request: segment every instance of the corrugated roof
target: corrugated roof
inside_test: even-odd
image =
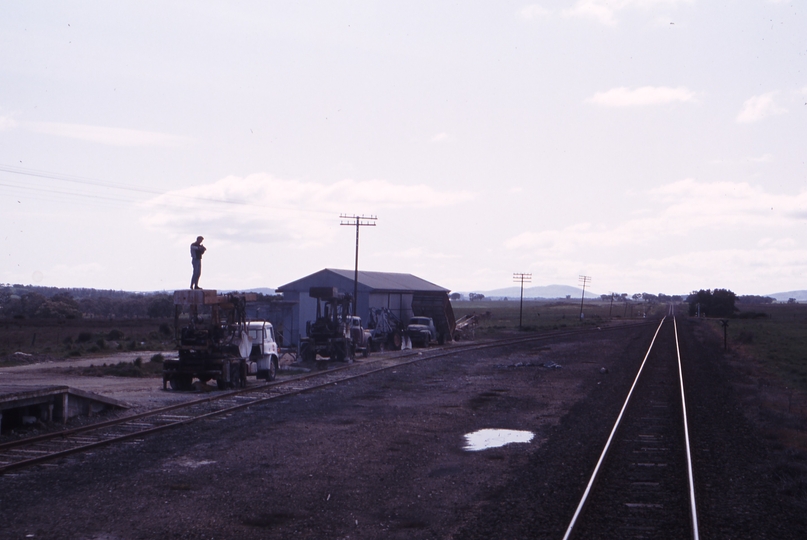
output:
[[[358,271],[358,283],[361,288],[373,291],[394,292],[449,292],[449,290],[427,281],[411,274],[383,272]],[[353,282],[354,270],[331,269],[327,268],[277,288],[278,292],[297,290],[307,290],[309,286],[306,282],[315,281],[319,282],[325,273],[330,273]]]

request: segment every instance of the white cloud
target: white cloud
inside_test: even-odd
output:
[[[650,214],[646,213],[611,227],[584,222],[571,225],[562,229],[524,232],[507,240],[504,247],[512,250],[531,249],[548,256],[570,255],[584,248],[620,247],[633,248],[658,242],[660,238],[691,235],[696,231],[729,230],[735,232],[745,229],[764,230],[787,227],[807,219],[807,191],[794,196],[767,193],[762,188],[743,183],[725,182],[701,183],[691,179],[685,179],[651,190],[647,194],[654,203],[661,205],[661,209]]]
[[[503,247],[529,263],[528,267],[541,274],[543,280],[566,278],[585,266],[598,283],[609,283],[608,287],[621,288],[630,283],[641,283],[643,287],[670,292],[670,282],[685,287],[728,287],[745,292],[769,293],[773,290],[759,290],[760,285],[776,288],[781,286],[771,284],[796,282],[807,269],[807,250],[799,239],[807,217],[807,191],[795,195],[771,193],[758,186],[734,182],[701,183],[690,178],[647,191],[641,198],[641,207],[652,212],[639,212],[621,223],[611,224],[583,222],[557,229],[523,232],[507,240]],[[625,258],[634,260],[631,264],[625,265]]]
[[[602,24],[612,26],[617,24],[616,13],[619,11],[630,8],[637,8],[647,10],[653,9],[657,7],[673,7],[679,4],[691,2],[693,0],[579,0],[573,7],[563,11],[562,14],[569,17],[577,17],[593,19]]]
[[[363,211],[369,215],[386,209],[446,207],[471,200],[475,195],[467,191],[441,191],[423,184],[411,185],[395,184],[385,180],[373,180],[359,181],[347,179],[330,184],[306,181],[279,179],[266,174],[254,174],[243,178],[230,175],[213,183],[169,192],[154,198],[144,204],[147,211],[144,222],[150,228],[180,235],[195,231],[216,230],[218,236],[235,243],[274,242],[294,241],[300,247],[325,243],[336,234],[334,224],[339,214],[344,212]]]
[[[774,98],[779,92],[773,91],[758,96],[754,96],[745,101],[742,109],[735,120],[739,123],[750,123],[759,121],[769,116],[781,114],[787,112],[785,108],[780,107],[774,102]]]
[[[748,161],[755,163],[767,163],[772,161],[774,156],[770,153],[766,153],[759,157],[754,157],[748,158]]]
[[[619,9],[619,7],[614,7],[615,4],[610,4],[594,0],[580,0],[573,7],[564,11],[562,15],[573,17],[591,18],[602,24],[609,25],[615,25],[617,21],[615,17],[615,9]]]
[[[633,89],[622,87],[614,88],[605,92],[599,92],[584,101],[588,103],[610,107],[620,107],[641,106],[663,104],[675,102],[691,102],[695,100],[695,92],[691,91],[685,87],[659,87],[646,86]]]
[[[8,116],[0,116],[0,131],[9,130],[15,128],[18,124],[12,117]]]
[[[48,122],[34,122],[25,124],[26,128],[34,132],[83,140],[115,146],[131,147],[142,146],[151,146],[174,147],[188,143],[192,140],[185,137],[155,132],[121,128]]]
[[[431,137],[430,142],[435,143],[441,143],[446,142],[449,140],[449,136],[446,132],[441,132]]]
[[[522,18],[530,20],[544,17],[550,14],[550,11],[537,4],[532,4],[526,6],[521,9],[519,13]]]

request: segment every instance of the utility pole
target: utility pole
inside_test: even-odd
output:
[[[357,316],[357,300],[358,278],[358,265],[359,243],[359,229],[363,226],[376,226],[377,216],[351,215],[340,214],[340,225],[345,226],[356,226],[356,232],[355,262],[354,273],[354,288],[352,305],[353,303],[353,316]]]
[[[582,321],[583,317],[583,307],[585,291],[586,286],[591,280],[590,276],[579,275],[579,283],[582,284],[582,290],[583,290],[581,299],[580,318]]]
[[[531,273],[514,273],[513,278],[514,282],[520,282],[520,302],[519,325],[519,330],[523,329],[522,323],[523,305],[523,295],[524,283],[527,282],[527,283],[531,282]]]
[[[610,319],[613,305],[614,298],[616,294],[617,293],[612,292],[609,294],[611,294],[609,310],[609,317]]]

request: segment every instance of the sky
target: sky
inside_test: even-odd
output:
[[[312,1],[308,2],[116,1],[46,2],[4,1],[0,23],[0,283],[142,291],[185,289],[191,278],[189,244],[202,234],[206,246],[200,286],[213,289],[277,287],[323,268],[354,268],[356,227],[341,225],[340,215],[376,217],[375,225],[360,228],[359,268],[365,270],[411,273],[454,291],[490,290],[513,285],[513,273],[531,273],[531,285],[578,284],[580,275],[590,276],[591,291],[681,294],[703,288],[729,288],[741,295],[806,289],[807,261],[807,5],[792,1],[588,0],[525,2]]]

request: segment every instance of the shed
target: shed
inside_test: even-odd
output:
[[[447,305],[449,290],[411,274],[367,271],[358,271],[357,315],[361,317],[363,325],[367,325],[371,308],[387,308],[404,322],[414,315],[412,306],[415,295],[420,298],[433,297],[436,301],[444,300]],[[316,314],[316,300],[309,296],[310,287],[335,287],[342,293],[352,295],[354,286],[354,270],[347,270],[327,268],[277,288],[277,292],[282,293],[285,300],[293,304],[291,325],[287,329],[287,337],[292,345],[298,344],[301,337],[305,337],[306,322],[315,320]]]

